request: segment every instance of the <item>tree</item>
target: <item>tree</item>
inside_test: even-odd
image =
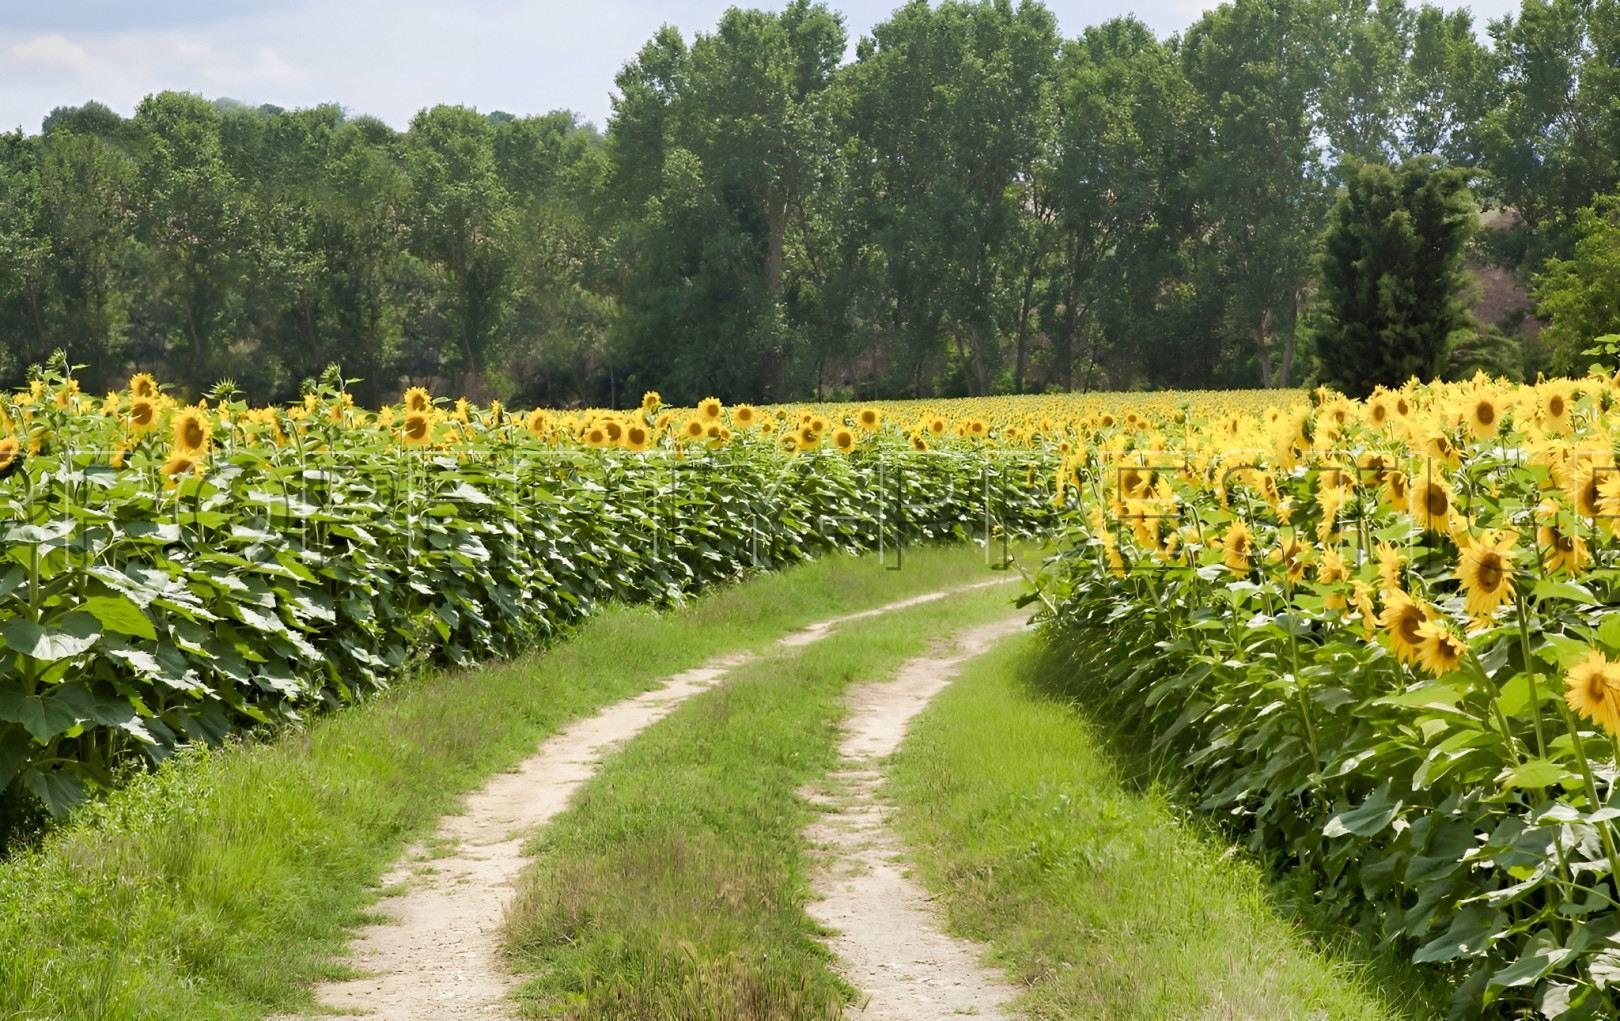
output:
[[[1534,291],[1542,313],[1549,321],[1543,335],[1554,348],[1552,370],[1561,373],[1578,373],[1586,367],[1585,351],[1597,337],[1620,333],[1620,195],[1601,196],[1595,203],[1577,214],[1575,228],[1577,238],[1570,259],[1550,259],[1545,269],[1535,280]]]
[[[1197,122],[1209,125],[1205,153],[1195,172],[1195,188],[1209,208],[1214,234],[1231,276],[1231,313],[1252,338],[1262,386],[1289,386],[1299,309],[1309,281],[1313,245],[1326,201],[1311,113],[1323,74],[1316,31],[1324,11],[1306,0],[1238,0],[1208,13],[1188,33],[1183,49],[1187,76],[1203,101]],[[1282,339],[1281,361],[1274,375],[1272,339]]]
[[[865,171],[855,184],[880,201],[869,202],[870,228],[884,256],[898,305],[895,318],[930,342],[942,321],[954,337],[969,391],[987,395],[1006,290],[1021,281],[1017,223],[1028,210],[1046,103],[1058,47],[1055,22],[1046,8],[1026,0],[1015,9],[1007,0],[947,1],[932,9],[925,0],[913,0],[874,30],[874,38],[850,73],[851,156]]]
[[[1324,325],[1317,338],[1321,379],[1345,393],[1362,397],[1377,386],[1397,387],[1413,376],[1426,380],[1440,374],[1454,340],[1471,334],[1471,318],[1463,295],[1470,281],[1460,266],[1477,221],[1477,208],[1462,170],[1442,166],[1434,157],[1418,157],[1393,170],[1384,164],[1363,164],[1350,175],[1334,211],[1322,245],[1320,299],[1324,309]]]

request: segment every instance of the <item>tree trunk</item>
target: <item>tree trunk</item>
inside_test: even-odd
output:
[[[975,323],[972,332],[974,362],[978,381],[979,396],[988,396],[988,390],[987,371],[984,350],[984,330],[982,324]]]
[[[1032,312],[1031,299],[1039,268],[1040,256],[1038,251],[1032,258],[1023,291],[1016,346],[1016,356],[1014,386],[1014,393],[1023,393],[1026,364],[1028,328]]]
[[[788,219],[789,206],[787,201],[770,198],[767,210],[767,226],[768,232],[766,258],[766,268],[769,291],[773,301],[780,301],[782,286],[782,270],[786,228]]]
[[[1271,317],[1271,311],[1268,307],[1262,314],[1259,321],[1253,331],[1257,357],[1261,372],[1263,389],[1272,389],[1272,381],[1267,340]]]
[[[969,392],[969,396],[973,396],[973,379],[968,367],[969,363],[966,349],[962,339],[960,326],[958,325],[952,332],[958,351],[960,361]]]
[[[1290,374],[1296,339],[1300,305],[1303,301],[1303,292],[1298,292],[1295,297],[1294,309],[1288,320],[1284,336],[1284,347],[1279,384],[1281,388],[1285,389],[1289,387]]]

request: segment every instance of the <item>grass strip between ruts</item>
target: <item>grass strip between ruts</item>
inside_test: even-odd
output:
[[[995,654],[969,662],[961,677],[914,721],[908,738],[889,765],[884,793],[897,803],[896,825],[929,889],[938,895],[952,933],[988,943],[991,958],[1027,989],[1020,1002],[1033,1016],[1154,1021],[1178,1018],[1369,1020],[1404,1016],[1406,1007],[1382,1000],[1365,968],[1323,949],[1278,911],[1260,869],[1226,851],[1204,826],[1183,820],[1159,795],[1124,785],[1092,722],[1074,707],[1041,693],[1038,672],[1054,667],[1040,655],[1040,636],[1024,633],[1004,641]]]
[[[724,1021],[764,1018],[837,1018],[853,991],[833,971],[817,925],[805,914],[811,849],[802,834],[814,811],[797,791],[837,766],[845,693],[852,683],[887,679],[902,664],[958,630],[1012,613],[1013,586],[999,586],[845,625],[823,641],[800,649],[782,649],[733,671],[722,686],[691,699],[606,762],[570,811],[554,820],[534,845],[540,857],[525,875],[507,916],[507,948],[514,968],[536,976],[518,993],[526,1016],[585,1018],[652,1017]]]
[[[188,754],[84,811],[33,848],[0,861],[0,1018],[166,1019],[241,1018],[313,1007],[312,984],[346,974],[334,959],[377,898],[376,881],[409,841],[425,836],[463,793],[533,752],[538,742],[570,721],[721,653],[755,647],[809,622],[987,578],[982,551],[960,547],[909,551],[903,572],[886,571],[872,558],[833,557],[706,594],[684,610],[612,607],[550,650],[506,663],[418,678],[364,704],[317,719],[305,728],[213,753]]]

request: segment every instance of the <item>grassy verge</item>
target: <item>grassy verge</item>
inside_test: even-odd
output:
[[[836,765],[844,693],[852,681],[878,680],[955,630],[1009,613],[1012,587],[998,587],[847,625],[816,645],[776,653],[734,672],[723,687],[694,698],[608,761],[569,812],[555,820],[535,844],[540,857],[521,883],[507,918],[507,946],[515,968],[537,976],[519,992],[525,1016],[584,1018],[837,1018],[852,991],[831,971],[815,925],[806,915],[808,849],[801,835],[811,811],[796,791]]]
[[[1180,1018],[1384,1019],[1405,1016],[1412,1005],[1380,994],[1365,968],[1319,945],[1279,913],[1261,871],[1231,854],[1201,826],[1179,817],[1161,796],[1123,784],[1093,725],[1072,707],[1042,695],[1031,685],[1046,668],[1037,635],[1018,635],[977,661],[919,718],[893,763],[886,791],[899,803],[898,826],[916,855],[919,874],[940,897],[953,932],[990,943],[993,958],[1028,988],[1020,1003],[1036,1017],[1162,1020]]]
[[[711,593],[681,611],[611,608],[549,652],[476,670],[422,678],[374,701],[318,720],[305,729],[217,753],[188,755],[82,812],[35,847],[0,862],[0,1018],[240,1018],[311,1007],[311,983],[343,973],[331,960],[377,896],[375,882],[408,841],[425,835],[461,794],[531,753],[537,742],[570,720],[720,653],[751,647],[814,620],[984,578],[981,553],[970,548],[908,552],[905,571],[885,572],[871,559],[834,558]]]

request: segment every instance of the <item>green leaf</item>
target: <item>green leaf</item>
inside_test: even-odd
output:
[[[1432,963],[1449,961],[1466,956],[1479,956],[1486,952],[1495,928],[1495,916],[1483,906],[1475,904],[1466,906],[1458,912],[1446,933],[1420,948],[1413,956],[1413,963]]]
[[[101,635],[94,618],[86,614],[70,614],[61,619],[59,628],[47,628],[15,617],[0,624],[0,636],[11,649],[45,662],[50,662],[84,653],[90,649]]]
[[[1596,605],[1599,601],[1589,588],[1576,582],[1562,582],[1547,580],[1539,580],[1532,586],[1531,593],[1535,600],[1559,599],[1583,605]]]
[[[23,772],[23,785],[45,803],[55,818],[60,819],[66,816],[71,810],[85,799],[85,787],[82,778],[75,773],[67,770],[53,770],[46,772],[30,767]]]
[[[155,640],[157,636],[154,626],[141,609],[130,599],[122,595],[110,596],[97,596],[86,599],[79,609],[94,616],[107,630],[134,637]]]
[[[1545,935],[1537,935],[1527,946],[1516,962],[1492,975],[1488,987],[1509,988],[1533,984],[1573,956],[1574,952],[1560,947],[1554,940]]]
[[[1402,806],[1402,801],[1392,797],[1389,786],[1385,785],[1377,790],[1357,808],[1338,813],[1330,819],[1323,829],[1323,835],[1330,838],[1348,835],[1367,837],[1382,831],[1393,821]]]
[[[79,723],[80,715],[72,701],[47,696],[25,695],[18,687],[0,688],[0,720],[21,724],[37,741],[43,744],[52,738],[71,729]]]
[[[29,735],[19,728],[13,726],[0,728],[0,792],[4,790],[22,767],[35,747]]]
[[[1375,700],[1372,705],[1384,705],[1410,707],[1429,707],[1454,708],[1463,698],[1468,690],[1466,684],[1454,683],[1433,682],[1411,688],[1404,692]]]
[[[1562,784],[1571,779],[1578,779],[1580,775],[1559,763],[1548,759],[1533,758],[1506,771],[1501,780],[1503,786],[1517,788],[1539,788]]]

